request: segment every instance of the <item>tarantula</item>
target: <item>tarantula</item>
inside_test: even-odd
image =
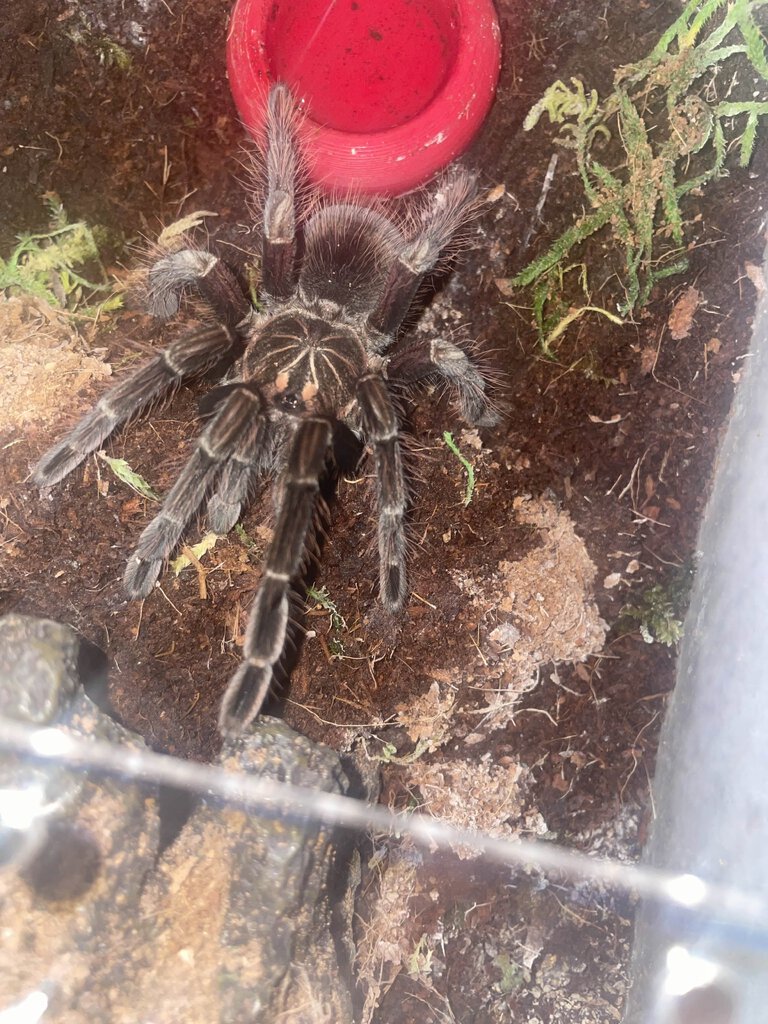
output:
[[[329,200],[310,211],[301,226],[297,209],[298,158],[295,106],[289,90],[279,83],[270,90],[267,121],[266,182],[261,244],[261,291],[264,309],[253,309],[232,271],[208,250],[187,247],[160,258],[148,271],[149,310],[167,319],[177,311],[182,292],[192,285],[215,316],[215,323],[180,337],[131,376],[108,391],[70,433],[44,455],[34,470],[33,480],[43,488],[61,481],[120,425],[173,389],[180,381],[230,364],[225,383],[212,393],[214,413],[156,517],[142,533],[125,572],[124,587],[131,598],[146,598],[166,561],[205,498],[210,529],[222,535],[235,526],[259,474],[279,467],[275,525],[247,626],[243,657],[223,696],[218,726],[225,735],[239,732],[259,713],[286,643],[291,587],[301,570],[322,477],[339,423],[350,429],[371,451],[377,484],[381,603],[391,612],[401,608],[406,592],[404,519],[408,500],[399,436],[400,424],[393,390],[433,375],[447,380],[457,387],[463,417],[472,424],[493,425],[498,418],[487,396],[484,377],[460,347],[443,338],[400,345],[390,352],[417,290],[467,218],[476,200],[473,176],[456,168],[442,179],[407,227],[400,226],[373,205]]]

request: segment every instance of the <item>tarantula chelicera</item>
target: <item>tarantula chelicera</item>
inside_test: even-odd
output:
[[[182,336],[127,379],[112,388],[67,436],[46,453],[36,467],[33,478],[40,487],[56,484],[101,444],[117,427],[173,389],[182,380],[230,364],[225,383],[212,394],[215,411],[157,515],[143,532],[125,573],[125,589],[133,599],[149,595],[164,564],[206,497],[210,529],[222,535],[233,528],[258,476],[273,467],[279,470],[275,524],[247,627],[242,661],[223,696],[219,724],[224,733],[238,732],[259,713],[286,642],[291,586],[301,569],[323,473],[339,423],[352,430],[372,454],[377,484],[381,603],[392,612],[402,606],[406,592],[404,517],[408,503],[394,390],[433,375],[455,384],[464,418],[475,425],[493,425],[498,418],[487,397],[483,375],[463,351],[448,339],[394,344],[417,289],[466,220],[475,202],[474,179],[460,168],[446,174],[412,218],[401,226],[372,205],[329,200],[315,205],[301,225],[296,200],[298,166],[293,99],[285,86],[275,85],[269,94],[261,259],[262,309],[254,310],[229,268],[207,250],[187,247],[162,257],[148,271],[148,293],[151,312],[166,318],[177,312],[181,293],[192,285],[214,314],[215,323]]]

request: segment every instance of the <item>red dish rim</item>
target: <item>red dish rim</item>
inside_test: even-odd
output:
[[[330,191],[400,194],[425,182],[465,150],[483,122],[494,97],[500,66],[500,33],[492,0],[453,0],[457,14],[457,51],[451,72],[435,97],[419,115],[404,124],[376,133],[347,133],[317,125],[308,117],[302,122],[301,143],[310,178]],[[233,97],[244,124],[256,138],[263,138],[266,98],[271,83],[265,43],[266,22],[275,0],[237,0],[230,19],[227,47],[228,73]]]

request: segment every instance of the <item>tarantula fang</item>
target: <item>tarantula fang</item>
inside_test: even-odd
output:
[[[223,695],[218,726],[225,735],[240,732],[259,712],[286,644],[291,588],[302,567],[323,474],[338,424],[343,424],[362,440],[372,456],[377,488],[381,602],[390,612],[402,607],[406,592],[404,520],[408,501],[394,391],[432,375],[455,385],[465,420],[485,427],[497,421],[481,372],[461,348],[446,339],[395,344],[418,287],[467,219],[475,202],[474,178],[459,167],[445,174],[410,220],[395,221],[375,206],[329,198],[315,204],[302,220],[296,191],[299,174],[293,98],[280,83],[270,91],[267,126],[266,187],[261,234],[261,310],[253,309],[232,271],[210,251],[189,247],[164,255],[148,270],[149,311],[166,318],[176,313],[182,293],[192,286],[212,312],[216,323],[185,334],[104,395],[74,429],[41,458],[32,477],[39,486],[48,487],[63,479],[117,428],[187,379],[229,364],[224,384],[212,394],[213,414],[159,512],[142,533],[125,572],[125,588],[131,598],[144,598],[152,591],[163,566],[205,500],[210,529],[224,534],[235,526],[259,476],[278,467],[276,522],[246,630],[243,659]]]

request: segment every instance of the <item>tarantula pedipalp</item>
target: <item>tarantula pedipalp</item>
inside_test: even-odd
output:
[[[141,535],[125,572],[125,589],[133,599],[149,595],[164,565],[206,497],[209,525],[216,534],[233,529],[258,477],[273,467],[280,467],[275,526],[247,627],[243,660],[224,691],[219,722],[222,733],[237,733],[259,713],[286,642],[291,586],[301,569],[322,476],[339,423],[362,439],[372,454],[377,484],[381,603],[391,612],[402,606],[406,592],[404,521],[407,497],[393,389],[435,374],[456,385],[464,418],[477,425],[492,425],[497,420],[479,370],[462,350],[450,341],[415,342],[390,352],[418,288],[465,221],[475,201],[474,179],[460,168],[446,174],[408,230],[371,206],[329,200],[310,213],[302,226],[296,206],[297,154],[294,137],[295,111],[289,89],[276,84],[269,97],[261,262],[264,311],[254,310],[231,271],[211,252],[188,247],[159,259],[148,272],[150,310],[166,318],[177,311],[181,293],[192,285],[211,309],[217,323],[182,336],[127,379],[111,389],[68,435],[41,458],[32,477],[41,488],[56,484],[101,444],[114,430],[184,380],[229,362],[225,383],[212,394],[215,412],[157,515]]]

